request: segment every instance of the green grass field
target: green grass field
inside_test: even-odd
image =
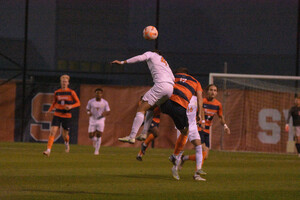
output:
[[[13,199],[40,199],[44,200],[51,199],[117,199],[128,199],[132,200],[139,199],[145,200],[164,199],[212,199],[216,200],[223,199],[273,199],[300,199],[300,159],[295,155],[284,155],[253,153],[243,153],[211,151],[209,159],[204,163],[204,169],[207,173],[205,182],[195,182],[192,177],[195,167],[194,162],[186,162],[180,174],[181,181],[173,179],[171,173],[171,163],[167,160],[172,151],[171,149],[149,149],[142,163],[135,160],[138,148],[101,147],[100,156],[94,156],[92,146],[71,145],[71,150],[69,154],[64,153],[64,146],[60,144],[54,144],[50,158],[42,156],[42,152],[47,144],[29,143],[0,143],[0,200]]]

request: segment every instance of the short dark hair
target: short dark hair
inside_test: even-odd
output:
[[[214,84],[210,84],[206,87],[206,91],[207,91],[211,88],[209,87],[215,86],[217,89],[218,91],[218,87]]]
[[[188,69],[183,67],[179,67],[181,68],[178,68],[174,70],[174,74],[179,73],[183,73],[188,74]]]
[[[151,52],[154,52],[160,55],[162,55],[161,51],[157,49],[155,49]]]
[[[96,88],[94,92],[100,91],[103,92],[103,89],[101,88]]]

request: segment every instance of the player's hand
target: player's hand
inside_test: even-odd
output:
[[[50,113],[48,110],[45,114],[45,117],[47,117],[51,114]]]
[[[224,128],[225,133],[227,134],[231,134],[230,129],[228,128]]]
[[[72,107],[71,105],[66,105],[65,108],[65,110],[69,110],[73,108]]]
[[[285,126],[285,131],[288,132],[289,132],[289,125],[287,123]]]
[[[116,64],[120,65],[124,64],[124,61],[115,60],[110,63],[112,64]]]
[[[202,128],[205,129],[205,120],[201,120],[200,123]]]

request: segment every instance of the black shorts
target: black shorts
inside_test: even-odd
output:
[[[62,125],[63,129],[70,131],[68,130],[70,130],[71,118],[63,118],[56,116],[54,116],[52,122],[52,124],[50,125],[55,126],[61,127],[59,126]]]
[[[209,134],[203,131],[199,131],[200,139],[201,137],[201,141],[202,145],[204,142],[206,146],[209,147],[210,147],[209,136]]]
[[[173,120],[177,129],[181,130],[185,128],[188,128],[189,124],[188,123],[188,119],[186,113],[186,109],[172,100],[168,99],[165,103],[160,106],[162,112],[169,115]]]

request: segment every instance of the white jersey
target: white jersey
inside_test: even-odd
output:
[[[105,119],[105,117],[102,117],[103,112],[108,111],[110,111],[110,108],[108,102],[102,98],[100,101],[96,101],[96,98],[92,98],[94,99],[90,99],[88,102],[86,109],[90,111],[92,115],[90,116],[89,121],[90,124],[97,123],[98,120]]]
[[[149,51],[148,51],[144,53],[144,54],[130,58],[131,59],[126,60],[128,64],[146,61],[149,69],[151,73],[153,80],[154,83],[158,83],[165,82],[171,83],[173,85],[175,79],[171,69],[170,68],[167,62],[162,56],[157,53]]]

